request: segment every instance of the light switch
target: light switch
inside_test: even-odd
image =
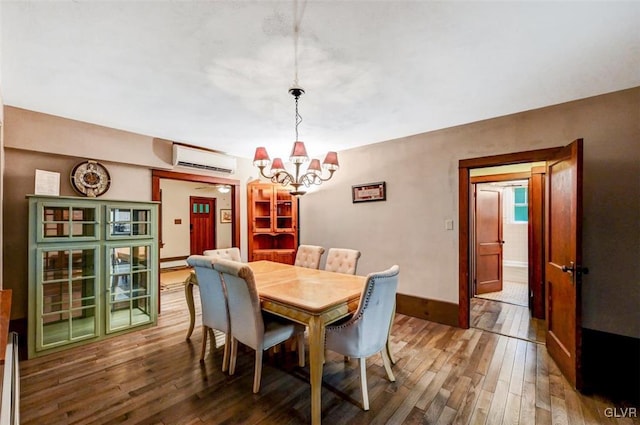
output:
[[[445,220],[445,230],[453,230],[453,221],[452,219],[449,219]]]

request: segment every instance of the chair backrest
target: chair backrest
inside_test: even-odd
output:
[[[236,247],[229,247],[231,248],[226,248],[210,250],[205,250],[203,253],[204,256],[215,257],[215,258],[226,259],[240,262],[241,260],[240,249]]]
[[[359,357],[367,357],[381,351],[387,341],[389,329],[395,305],[399,271],[399,266],[395,265],[387,270],[369,274],[362,292],[358,308],[352,317],[343,324],[336,326],[337,328],[352,327],[347,343],[349,346],[348,353],[357,353]]]
[[[355,275],[359,258],[361,257],[361,252],[357,250],[341,248],[330,248],[328,251],[327,257],[325,265],[325,270],[335,272]]]
[[[230,331],[229,311],[228,310],[226,289],[219,272],[215,270],[213,264],[217,259],[210,257],[198,255],[193,255],[187,258],[187,264],[194,268],[197,277],[202,311],[202,324],[206,326],[220,331],[226,333]]]
[[[320,264],[320,260],[324,252],[324,248],[320,246],[310,245],[299,245],[296,255],[294,265],[297,266],[314,269],[318,269]]]
[[[255,349],[262,346],[264,335],[264,325],[260,302],[255,284],[253,272],[246,264],[234,261],[221,259],[214,262],[214,267],[221,275],[226,287],[230,319],[233,326],[232,336],[242,343]]]

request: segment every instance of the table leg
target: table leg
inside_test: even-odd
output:
[[[195,311],[193,293],[193,287],[194,285],[189,276],[189,278],[185,281],[185,296],[190,317],[190,323],[186,338],[186,340],[189,340],[192,333],[194,329],[195,321]]]
[[[308,324],[309,334],[309,360],[310,374],[311,396],[311,421],[312,425],[320,425],[321,421],[321,393],[322,383],[324,348],[324,339],[325,329],[323,321],[320,317],[313,316]]]

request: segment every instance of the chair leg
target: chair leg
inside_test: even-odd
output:
[[[224,346],[223,357],[222,372],[223,372],[227,371],[229,363],[230,351],[230,346],[231,342],[229,333],[228,333],[226,334],[225,335],[225,342]]]
[[[206,351],[207,341],[209,333],[208,331],[208,327],[203,325],[202,327],[203,335],[201,351],[200,362],[204,361],[204,359]]]
[[[385,347],[381,351],[383,362],[388,377],[391,382],[395,382],[395,378],[393,373],[391,369],[391,362],[389,358],[388,352],[387,352]]]
[[[362,357],[357,360],[359,360],[360,368],[361,386],[363,401],[363,410],[368,411],[369,409],[368,391],[367,387],[366,368],[366,357]]]
[[[253,383],[253,393],[258,393],[260,388],[261,376],[262,366],[263,350],[259,349],[256,349],[255,360],[254,385]]]
[[[236,361],[237,353],[237,341],[235,338],[231,337],[230,357],[229,364],[229,375],[233,375],[235,372]]]
[[[391,345],[390,341],[391,337],[391,332],[393,325],[393,323],[395,319],[396,307],[395,302],[393,310],[389,327],[387,339],[385,347],[389,359],[391,363],[395,365],[396,361],[391,350]]]
[[[388,339],[385,346],[386,354],[387,352],[391,364],[395,365],[396,363],[396,361],[391,350],[391,348],[390,339]]]
[[[305,365],[305,352],[304,337],[304,333],[299,333],[295,341],[297,341],[298,361],[299,367],[304,367]]]

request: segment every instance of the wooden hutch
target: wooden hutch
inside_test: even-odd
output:
[[[248,261],[267,260],[289,264],[294,264],[296,252],[298,245],[298,199],[289,193],[289,189],[276,184],[262,182],[256,180],[247,184],[248,196]]]

